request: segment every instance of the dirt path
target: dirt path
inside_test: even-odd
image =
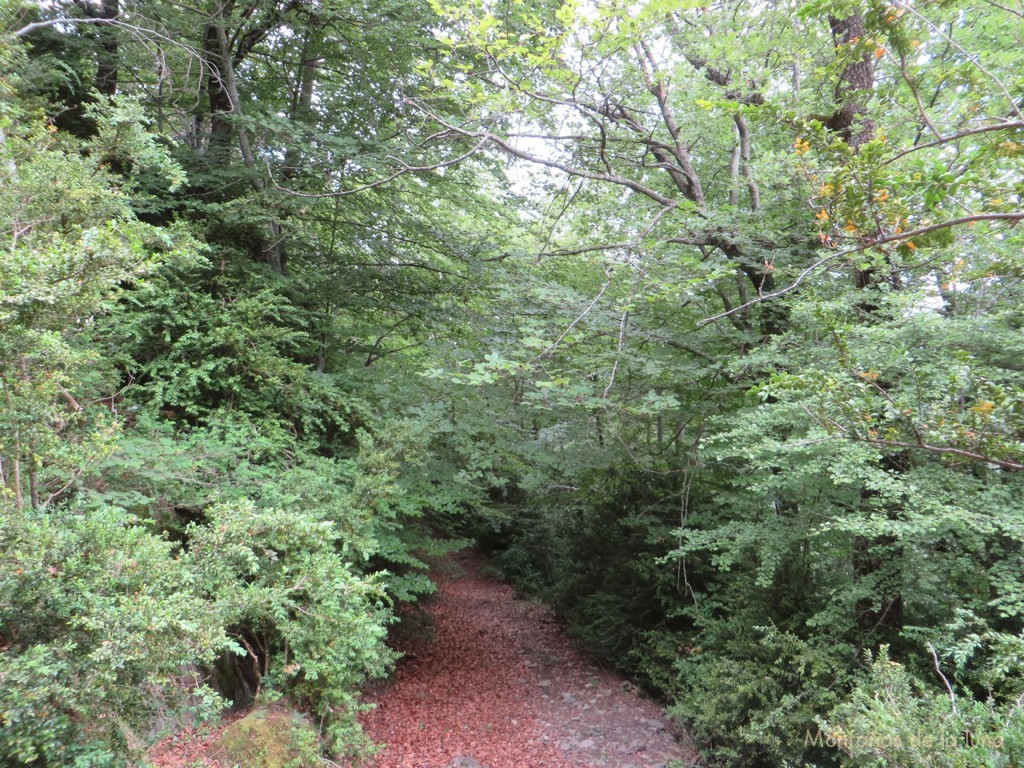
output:
[[[622,678],[589,662],[573,648],[560,627],[542,607],[515,598],[512,588],[482,575],[479,559],[472,552],[455,556],[456,574],[439,578],[439,594],[429,607],[437,641],[409,644],[409,657],[400,663],[394,680],[370,693],[366,699],[377,707],[362,718],[371,739],[387,745],[374,762],[375,768],[567,768],[662,768],[668,764],[691,766],[697,762],[697,752],[674,737],[657,706],[635,694]]]

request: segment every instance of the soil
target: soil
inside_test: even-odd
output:
[[[409,638],[402,646],[407,655],[391,681],[376,688],[365,698],[376,707],[362,718],[370,739],[387,746],[375,757],[374,768],[661,768],[669,765],[696,766],[700,756],[686,737],[664,717],[661,709],[620,676],[595,664],[573,646],[562,627],[545,607],[516,597],[513,588],[485,575],[478,555],[467,551],[454,557],[449,573],[438,573],[439,593],[427,606],[434,637]]]

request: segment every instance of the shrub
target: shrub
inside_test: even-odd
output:
[[[267,686],[290,694],[324,725],[329,748],[342,752],[358,751],[364,744],[356,717],[356,692],[365,679],[385,674],[394,657],[384,644],[391,613],[385,604],[383,583],[377,578],[358,575],[337,551],[340,535],[337,525],[300,510],[263,509],[246,502],[211,506],[206,512],[206,522],[190,526],[190,549],[186,560],[197,575],[204,594],[214,603],[217,615],[236,643],[239,663],[247,666],[256,691]]]
[[[707,653],[698,651],[677,661],[676,703],[669,712],[688,723],[699,742],[708,745],[706,753],[718,763],[738,767],[776,766],[801,755],[810,765],[836,765],[838,756],[833,750],[818,748],[807,742],[806,735],[816,729],[815,714],[831,709],[837,702],[836,686],[845,676],[844,669],[850,658],[850,648],[806,641],[788,632],[762,628],[760,640],[740,634],[736,642],[730,643],[727,652]]]
[[[139,735],[158,713],[168,719],[198,706],[207,711],[217,698],[197,680],[183,679],[194,664],[208,663],[228,644],[207,603],[197,594],[193,577],[169,544],[137,525],[125,513],[108,507],[82,512],[18,512],[7,508],[0,517],[0,627],[3,631],[0,670],[0,761],[10,765],[51,764],[86,766],[126,766],[143,745]]]
[[[966,697],[957,697],[955,691],[937,692],[928,690],[908,673],[904,666],[890,660],[884,647],[874,659],[869,672],[843,703],[833,711],[830,719],[822,724],[822,732],[831,744],[846,755],[845,765],[858,768],[881,768],[892,764],[907,768],[1002,768],[1019,764],[1024,756],[1024,715],[1015,701],[1001,707],[992,701],[982,702]]]

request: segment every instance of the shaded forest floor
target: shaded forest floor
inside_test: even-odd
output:
[[[687,767],[697,763],[697,752],[675,736],[657,705],[639,696],[623,678],[594,664],[573,647],[563,629],[543,606],[516,598],[512,587],[485,576],[476,553],[465,552],[454,557],[436,576],[440,592],[427,606],[428,619],[420,632],[401,641],[406,654],[393,679],[371,690],[366,699],[377,706],[362,718],[370,738],[385,745],[374,763],[375,768],[444,768],[454,766],[497,768],[659,768],[673,762]]]
[[[469,550],[439,563],[434,574],[439,593],[426,602],[425,612],[407,615],[397,643],[405,654],[392,679],[374,684],[364,698],[375,707],[361,717],[368,736],[383,747],[371,764],[372,768],[639,768],[694,767],[700,756],[664,717],[658,706],[640,695],[624,678],[595,664],[573,646],[563,628],[543,605],[517,598],[512,587],[485,575],[479,555]],[[186,731],[160,745],[150,756],[156,768],[218,765],[207,753],[220,728],[202,733]]]

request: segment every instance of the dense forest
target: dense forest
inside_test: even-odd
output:
[[[356,719],[361,686],[394,666],[387,639],[401,612],[433,590],[426,562],[474,542],[506,577],[559,612],[580,644],[662,699],[715,766],[1014,766],[1024,760],[1024,178],[1024,6],[1015,0],[115,0],[0,1],[0,763],[11,766],[133,766],[160,729],[216,717],[226,704],[283,697],[319,724],[324,755],[354,760],[369,747]]]

